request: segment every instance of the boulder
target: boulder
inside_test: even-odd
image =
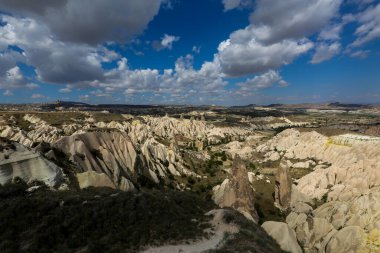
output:
[[[302,248],[298,245],[295,231],[289,227],[286,223],[281,222],[267,221],[262,224],[262,228],[279,244],[282,250],[292,253],[302,253]]]
[[[343,253],[341,252],[350,253],[356,253],[361,246],[364,238],[364,231],[358,226],[349,226],[340,230],[332,236],[326,247],[326,253]]]
[[[94,187],[107,187],[115,189],[116,187],[115,185],[108,176],[104,173],[98,173],[94,171],[86,171],[88,172],[79,173],[76,175],[80,188],[83,189],[91,186]]]

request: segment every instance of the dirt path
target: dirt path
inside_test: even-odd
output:
[[[190,244],[168,245],[157,247],[150,247],[141,253],[197,253],[216,248],[222,241],[225,233],[236,233],[240,231],[237,226],[230,224],[226,224],[223,219],[224,213],[224,209],[217,209],[209,212],[208,214],[213,214],[214,216],[210,223],[214,228],[215,232],[213,236],[208,239],[204,239],[200,241]]]

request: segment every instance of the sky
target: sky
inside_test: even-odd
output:
[[[51,102],[58,100],[77,101],[96,104],[105,103],[130,104],[238,105],[255,104],[319,102],[380,103],[380,0],[135,0],[32,0],[0,0],[0,103],[28,103]]]

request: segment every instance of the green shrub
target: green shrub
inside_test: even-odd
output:
[[[47,190],[38,190],[32,193],[25,193],[26,184],[21,183],[16,185],[0,186],[0,252],[135,252],[141,250],[144,245],[162,244],[199,238],[204,236],[205,222],[211,218],[204,215],[209,210],[215,208],[214,204],[203,200],[194,194],[187,192],[178,192],[169,190],[161,191],[156,190],[138,193],[122,192],[110,189],[90,189],[79,191],[54,192]],[[190,222],[195,219],[199,222]]]

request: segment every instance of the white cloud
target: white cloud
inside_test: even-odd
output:
[[[251,7],[253,5],[253,1],[251,0],[223,0],[222,2],[224,6],[224,11],[228,11],[233,9],[240,8]]]
[[[322,40],[339,40],[340,38],[340,34],[342,30],[344,23],[335,23],[323,29],[319,34],[319,39]]]
[[[366,10],[361,13],[360,12],[357,16],[357,20],[360,24],[360,26],[356,29],[355,34],[356,36],[357,34],[357,38],[352,44],[352,46],[360,46],[373,40],[380,38],[380,3],[375,6],[369,6]]]
[[[176,42],[180,40],[180,37],[172,35],[164,34],[164,37],[161,38],[161,41],[153,41],[152,44],[153,48],[158,51],[165,49],[167,49],[171,50],[174,42]]]
[[[313,43],[308,40],[284,40],[280,42],[268,45],[265,45],[257,41],[255,35],[255,27],[251,25],[241,30],[236,31],[230,35],[230,38],[219,45],[217,57],[224,73],[230,76],[241,76],[259,73],[271,69],[275,69],[292,62],[299,55],[306,52],[313,47]]]
[[[4,88],[12,88],[23,87],[26,85],[27,81],[24,77],[23,74],[18,66],[14,66],[6,71],[4,75],[0,80],[0,86]]]
[[[252,24],[257,28],[253,30],[256,39],[266,44],[276,43],[285,39],[299,39],[313,34],[319,31],[329,23],[331,19],[335,17],[338,13],[342,0],[314,0],[310,1],[298,0],[288,0],[284,1],[272,0],[257,0],[255,10],[252,14],[250,19]]]
[[[49,97],[44,96],[46,95],[35,93],[37,94],[32,94],[31,98],[34,99],[45,99]]]
[[[249,91],[261,89],[270,87],[274,84],[280,81],[282,81],[280,76],[277,71],[269,70],[269,71],[261,75],[255,76],[254,78],[248,79],[244,82],[239,83],[237,84],[240,88],[240,90]]]
[[[199,54],[201,49],[200,45],[199,47],[195,46],[193,46],[192,51],[193,52],[197,54]]]
[[[335,42],[331,44],[321,43],[317,45],[315,53],[312,58],[311,63],[315,64],[320,63],[327,60],[331,59],[334,55],[336,55],[340,52],[341,48],[341,46],[339,42]]]
[[[86,95],[82,95],[78,97],[80,99],[78,100],[84,101],[88,101],[90,97],[87,93]]]
[[[5,96],[13,96],[13,95],[12,91],[8,90],[7,90],[2,94]]]
[[[66,85],[66,87],[64,88],[59,89],[59,92],[62,93],[68,93],[72,92],[72,85]]]
[[[30,83],[26,84],[26,86],[27,88],[32,90],[35,89],[39,88],[41,87],[37,84],[33,83]]]
[[[359,50],[355,51],[349,51],[347,52],[350,56],[354,58],[358,58],[362,59],[367,58],[370,52],[370,50]]]
[[[136,35],[141,33],[158,12],[161,4],[161,0],[115,0],[111,1],[95,0],[70,0],[58,1],[38,0],[34,2],[18,0],[1,0],[0,7],[3,11],[8,11],[16,15],[31,17],[40,21],[48,26],[49,30],[61,40],[96,45],[105,41],[112,41],[125,42],[131,39]]]
[[[93,47],[85,45],[71,43],[67,43],[55,40],[50,33],[47,27],[30,18],[25,18],[19,19],[14,17],[2,15],[2,20],[7,24],[0,28],[0,32],[3,36],[0,39],[0,44],[12,45],[16,45],[25,51],[23,56],[26,63],[36,68],[37,77],[41,81],[51,83],[74,83],[84,81],[101,79],[103,76],[103,70],[100,62],[109,60],[113,55],[103,47]],[[103,55],[109,54],[108,59]]]
[[[289,86],[288,82],[284,81],[285,80],[281,80],[278,82],[280,87],[285,87]]]
[[[165,34],[163,38],[162,39],[161,44],[164,48],[168,48],[170,49],[172,48],[172,44],[177,41],[179,41],[180,37],[176,36],[170,35]]]

